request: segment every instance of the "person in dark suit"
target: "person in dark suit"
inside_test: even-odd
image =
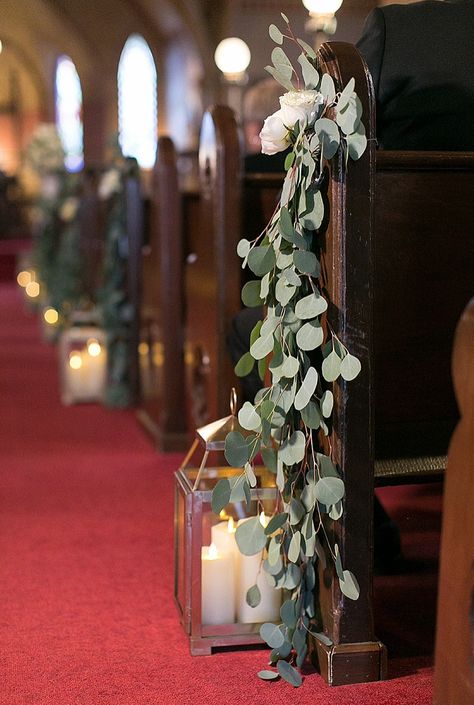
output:
[[[377,102],[377,136],[380,148],[394,150],[460,150],[467,151],[474,150],[474,129],[473,125],[474,103],[474,0],[428,0],[407,5],[391,5],[374,9],[367,18],[363,32],[357,46],[367,63],[373,79]]]

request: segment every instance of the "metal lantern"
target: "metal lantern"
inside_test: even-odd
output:
[[[248,434],[240,425],[235,414],[236,398],[234,389],[231,400],[231,412],[229,416],[197,429],[195,439],[181,467],[175,474],[175,580],[174,593],[182,624],[190,639],[191,655],[209,655],[213,647],[263,643],[259,633],[261,623],[278,619],[282,593],[271,585],[262,567],[263,554],[244,556],[240,553],[235,540],[235,533],[238,523],[259,515],[264,526],[274,512],[277,495],[274,475],[264,467],[255,467],[257,484],[250,492],[250,506],[244,501],[230,502],[218,516],[211,511],[212,490],[221,478],[231,479],[242,475],[242,469],[222,465],[226,434],[232,431]],[[247,591],[257,583],[262,598],[256,607],[251,607],[246,600]],[[192,466],[193,457],[198,455],[198,448],[204,451],[200,463]],[[210,467],[208,461],[215,458],[217,462]]]
[[[59,347],[61,387],[61,400],[65,405],[84,402],[97,402],[102,401],[105,391],[107,370],[106,333],[97,326],[89,314],[76,314],[72,317],[71,326],[61,333]]]

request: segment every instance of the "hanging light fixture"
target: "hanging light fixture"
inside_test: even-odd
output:
[[[225,81],[239,84],[246,83],[247,78],[246,71],[250,63],[251,57],[251,53],[247,44],[241,39],[237,37],[230,37],[221,41],[215,50],[214,59],[217,66],[223,74]]]
[[[306,26],[307,31],[317,32],[321,32],[327,35],[333,35],[337,27],[337,20],[335,15],[342,5],[343,0],[302,0],[304,6],[309,12],[310,16]]]

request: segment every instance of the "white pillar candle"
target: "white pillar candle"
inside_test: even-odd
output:
[[[201,550],[202,559],[201,563],[202,577],[201,584],[202,606],[202,616],[201,620],[203,625],[216,625],[233,623],[235,619],[235,582],[234,559],[232,554],[218,551],[214,544],[210,546],[203,546]]]
[[[237,621],[241,624],[279,621],[279,613],[282,598],[280,589],[276,589],[268,583],[262,564],[263,557],[262,552],[252,556],[245,556],[239,552],[238,567],[237,596]],[[247,590],[255,584],[259,587],[262,601],[255,608],[247,604],[246,598]],[[265,527],[268,523],[269,518],[262,514],[260,520]],[[239,520],[239,525],[248,519]]]

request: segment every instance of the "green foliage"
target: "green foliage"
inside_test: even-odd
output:
[[[327,209],[325,166],[332,159],[360,159],[367,145],[362,118],[362,105],[356,94],[354,78],[345,86],[336,86],[332,77],[321,72],[315,52],[302,40],[295,38],[285,15],[281,15],[288,28],[282,31],[272,24],[268,32],[276,44],[268,72],[294,95],[287,98],[286,106],[301,105],[312,99],[312,108],[288,127],[292,150],[285,159],[286,174],[279,204],[266,229],[254,240],[241,239],[237,252],[257,278],[245,285],[241,295],[246,306],[266,305],[266,316],[252,331],[249,350],[236,366],[236,374],[247,374],[257,361],[260,371],[268,362],[271,384],[257,394],[253,403],[246,402],[239,411],[239,424],[251,434],[251,441],[235,431],[227,435],[225,451],[228,463],[244,469],[237,482],[240,495],[248,498],[255,476],[251,468],[256,451],[261,450],[263,461],[274,475],[279,497],[266,529],[255,516],[238,526],[235,540],[244,555],[254,555],[264,550],[262,566],[269,584],[290,592],[281,609],[282,624],[262,624],[260,636],[272,649],[270,659],[278,671],[261,671],[259,677],[265,680],[280,677],[295,687],[302,684],[300,669],[307,655],[307,635],[314,632],[325,643],[315,604],[317,561],[327,571],[326,558],[331,555],[343,597],[356,600],[360,590],[355,576],[344,568],[331,525],[343,515],[345,490],[342,474],[333,459],[329,440],[334,402],[333,385],[350,383],[361,372],[361,363],[339,340],[326,317],[330,302],[321,275],[321,260],[325,247],[325,225],[329,220]],[[236,493],[219,483],[214,491],[216,511]],[[295,68],[282,46],[288,40],[296,45],[300,53]],[[254,585],[246,596],[250,605],[258,598]]]

